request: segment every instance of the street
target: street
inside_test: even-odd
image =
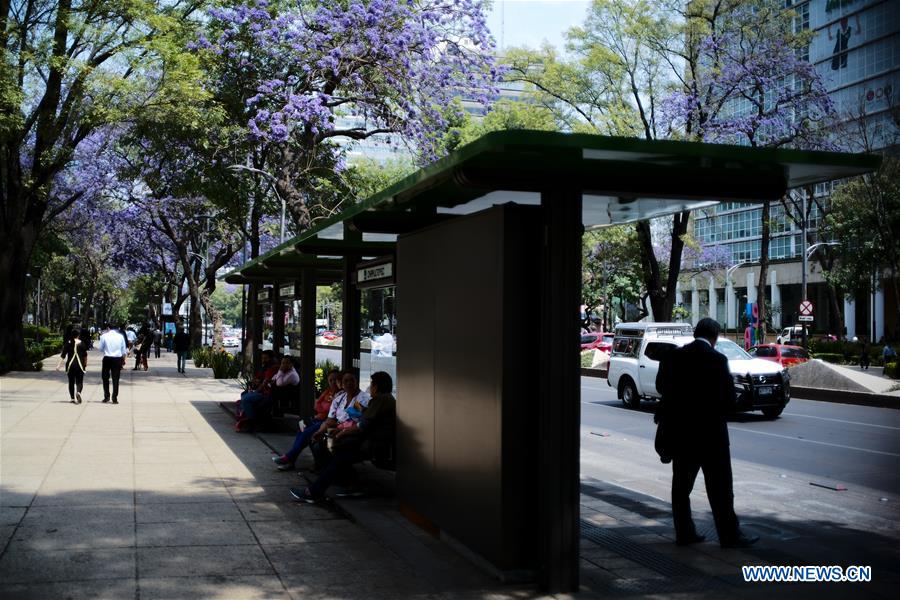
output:
[[[736,510],[746,524],[763,515],[774,516],[783,521],[826,521],[837,526],[897,536],[900,494],[900,437],[900,411],[793,399],[780,418],[772,422],[758,413],[743,413],[729,421]],[[604,379],[582,377],[582,477],[605,481],[668,503],[672,468],[660,462],[653,449],[655,426],[652,421],[653,402],[644,402],[640,411],[625,409]],[[694,511],[710,514],[699,480],[694,493]],[[828,489],[843,486],[846,490]]]

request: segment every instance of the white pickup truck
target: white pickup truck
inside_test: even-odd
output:
[[[655,387],[660,359],[666,352],[694,341],[690,324],[676,323],[624,323],[617,326],[610,360],[607,384],[616,389],[619,397],[627,407],[639,408],[642,398],[657,400],[660,395]],[[736,411],[761,410],[766,417],[775,418],[780,415],[790,398],[789,377],[786,370],[776,363],[752,357],[732,341],[720,337],[715,348],[728,358],[729,367],[734,379],[737,399]]]

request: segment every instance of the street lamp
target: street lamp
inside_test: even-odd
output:
[[[280,241],[282,243],[284,242],[285,234],[286,204],[284,200],[280,195],[275,184],[277,180],[275,177],[266,171],[245,165],[239,164],[233,164],[226,168],[234,171],[241,170],[257,173],[266,177],[270,184],[271,188],[281,205]]]
[[[748,261],[742,261],[727,268],[725,272],[726,286],[726,291],[727,295],[726,302],[734,302],[734,308],[733,312],[729,310],[729,316],[734,315],[735,317],[735,327],[736,341],[738,334],[739,315],[738,304],[739,304],[738,299],[734,291],[733,283],[731,280],[731,276],[735,270],[742,266],[752,264]]]
[[[802,301],[805,302],[808,300],[807,293],[807,282],[808,260],[817,247],[826,245],[831,246],[836,246],[841,244],[838,242],[818,242],[807,247],[804,252],[802,259],[802,282],[801,291]],[[804,348],[808,348],[808,344],[806,323],[804,321],[802,333],[802,344]],[[804,241],[805,239],[805,226],[804,228]],[[804,214],[804,226],[806,221]]]

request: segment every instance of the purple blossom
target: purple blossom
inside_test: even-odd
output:
[[[497,94],[496,85],[503,72],[493,63],[493,41],[486,26],[484,0],[350,0],[343,2],[270,6],[264,2],[251,0],[231,7],[210,9],[211,51],[222,59],[226,70],[235,64],[242,77],[249,73],[261,75],[254,95],[246,101],[249,114],[247,125],[250,135],[258,141],[280,144],[312,133],[315,143],[349,134],[341,129],[339,116],[353,116],[362,121],[362,128],[353,132],[353,136],[377,129],[400,133],[426,163],[435,157],[451,114],[454,95],[461,89],[474,90],[476,99],[488,104]],[[199,39],[195,47],[205,47]]]

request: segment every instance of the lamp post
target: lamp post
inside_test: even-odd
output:
[[[802,277],[801,294],[803,303],[808,300],[807,294],[808,280],[807,282],[808,261],[815,249],[824,245],[835,246],[841,244],[838,242],[818,242],[807,247],[803,253],[802,262]],[[808,339],[806,323],[804,321],[802,331],[802,344],[805,349],[808,348]],[[805,241],[805,226],[806,220],[804,215],[804,239]],[[805,209],[805,200],[804,202],[804,211]]]
[[[742,261],[727,268],[725,272],[726,287],[728,296],[726,302],[734,302],[734,311],[728,311],[729,316],[734,315],[735,319],[735,329],[736,339],[737,341],[739,318],[738,303],[738,299],[734,291],[733,284],[731,280],[731,276],[737,268],[751,263],[747,261]]]
[[[280,237],[280,243],[284,242],[285,236],[286,204],[284,200],[280,195],[275,184],[277,180],[274,176],[266,171],[245,165],[239,164],[233,164],[227,168],[234,171],[243,170],[259,174],[267,178],[270,184],[272,190],[279,201],[281,206]]]

